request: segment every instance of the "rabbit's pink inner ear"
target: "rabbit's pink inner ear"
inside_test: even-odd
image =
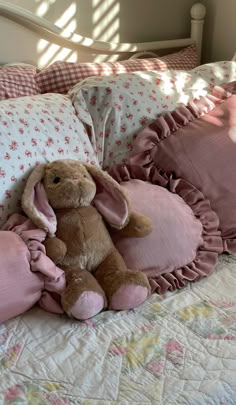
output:
[[[54,235],[56,231],[57,226],[57,222],[55,214],[48,202],[47,196],[43,185],[41,181],[36,184],[36,185],[33,191],[33,198],[32,198],[36,213],[36,215],[40,218],[42,222],[48,230],[48,231],[50,235]]]
[[[96,208],[108,223],[112,226],[119,228],[121,228],[125,226],[128,220],[129,216],[129,208],[128,203],[125,197],[122,192],[117,189],[103,189],[97,193],[93,201],[93,203]]]

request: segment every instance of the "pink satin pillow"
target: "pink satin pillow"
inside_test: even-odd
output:
[[[110,174],[125,188],[129,195],[134,209],[150,217],[153,224],[153,232],[145,238],[120,238],[118,233],[112,235],[114,243],[122,255],[129,269],[140,270],[146,273],[149,278],[153,289],[162,294],[168,289],[173,290],[184,286],[187,281],[196,281],[212,272],[216,262],[217,256],[222,250],[222,241],[218,230],[219,222],[216,214],[212,211],[208,202],[199,191],[185,181],[168,178],[154,168],[147,169],[129,165],[115,167]]]
[[[60,295],[65,287],[65,281],[64,272],[60,269],[46,256],[44,247],[42,243],[45,240],[46,232],[34,226],[30,220],[24,216],[17,214],[13,214],[0,230],[0,323],[23,313],[32,307],[37,301],[41,307],[47,311],[54,313],[64,313],[60,301]]]
[[[236,81],[226,86],[227,94],[220,100],[215,100],[211,107],[207,107],[208,112],[201,108],[208,99],[202,99],[200,109],[193,105],[179,108],[172,113],[168,113],[163,117],[159,118],[140,133],[138,137],[132,153],[131,162],[145,166],[153,165],[176,177],[185,179],[202,192],[205,197],[209,199],[212,209],[218,214],[224,245],[224,251],[231,253],[236,251],[236,132]]]

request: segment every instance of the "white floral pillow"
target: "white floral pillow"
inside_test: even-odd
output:
[[[85,129],[83,125],[76,115],[70,99],[68,96],[56,94],[46,94],[0,101],[0,227],[3,223],[9,214],[20,210],[20,201],[25,181],[31,169],[37,164],[63,158],[71,158],[97,164],[96,158]]]
[[[169,70],[165,72],[150,71],[146,72],[125,73],[108,77],[96,77],[87,79],[75,86],[69,93],[78,115],[87,128],[100,165],[107,169],[118,163],[125,163],[128,158],[137,134],[146,126],[164,112],[172,111],[181,103],[185,105],[194,99],[206,96],[213,86],[236,80],[236,62],[220,62],[200,66],[190,71],[179,71]]]

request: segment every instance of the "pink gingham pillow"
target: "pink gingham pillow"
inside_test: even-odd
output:
[[[36,67],[29,65],[25,65],[5,65],[0,68],[0,100],[11,98],[15,98],[23,96],[28,96],[35,95],[39,93],[39,89],[37,84],[35,80],[36,71]]]
[[[57,61],[50,66],[36,74],[36,81],[40,89],[41,93],[55,92],[64,94],[77,83],[91,76],[108,76],[116,74],[140,71],[156,70],[163,71],[170,69],[181,70],[189,70],[195,68],[197,65],[197,51],[195,46],[189,46],[181,51],[158,58],[142,59],[132,59],[124,61],[115,62],[93,63],[73,63]]]

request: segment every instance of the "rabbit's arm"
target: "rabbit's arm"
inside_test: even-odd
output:
[[[132,211],[130,215],[130,218],[128,223],[125,227],[120,230],[117,231],[120,237],[133,237],[137,238],[146,236],[150,234],[152,232],[153,228],[152,223],[150,218],[144,215],[134,211]]]
[[[44,242],[45,247],[47,256],[57,265],[60,264],[62,264],[63,261],[67,251],[67,247],[65,243],[60,239],[56,237],[52,237],[54,238],[47,238]]]

